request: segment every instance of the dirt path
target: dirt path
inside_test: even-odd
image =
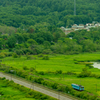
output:
[[[73,98],[69,96],[63,94],[59,92],[57,92],[42,86],[34,83],[29,82],[21,78],[16,77],[11,75],[0,72],[0,77],[5,77],[7,79],[15,81],[14,82],[24,86],[32,89],[40,92],[50,96],[58,99],[59,100],[79,100],[74,98]]]

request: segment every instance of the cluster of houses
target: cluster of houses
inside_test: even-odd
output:
[[[71,32],[79,30],[86,29],[88,31],[90,31],[90,28],[93,28],[100,27],[100,23],[96,22],[98,23],[93,22],[92,23],[88,23],[85,25],[81,24],[77,25],[77,24],[72,25],[72,27],[70,28],[61,27],[61,29],[66,35]]]

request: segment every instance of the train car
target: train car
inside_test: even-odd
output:
[[[84,86],[75,84],[71,84],[72,88],[73,88],[80,91],[84,91]]]

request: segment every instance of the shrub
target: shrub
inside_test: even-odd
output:
[[[28,73],[26,72],[22,72],[20,76],[24,78],[26,78],[28,75]]]
[[[90,68],[93,68],[93,64],[92,66],[93,63],[87,63],[86,66]]]
[[[63,92],[65,92],[65,86],[58,86],[58,89],[56,90]]]
[[[48,56],[44,56],[43,59],[44,60],[49,60],[49,57]]]
[[[4,58],[5,56],[5,54],[4,53],[0,53],[0,58]]]
[[[42,75],[46,74],[42,71],[38,72],[41,76]]]
[[[43,54],[39,54],[38,57],[43,57]]]
[[[62,70],[56,70],[56,74],[62,74]]]
[[[69,71],[65,74],[70,75],[76,75],[76,73]]]
[[[78,61],[74,61],[75,65],[76,64],[80,63]]]
[[[73,89],[67,86],[65,88],[65,92],[68,93]]]
[[[36,71],[34,70],[36,69],[32,67],[28,70],[30,70],[30,72]]]
[[[43,78],[36,78],[33,80],[37,83],[41,84],[44,80]]]
[[[2,80],[5,80],[7,78],[3,77]]]
[[[29,70],[30,69],[26,66],[23,66],[24,71],[25,70]]]
[[[52,86],[53,89],[57,89],[58,88],[58,84],[57,83],[53,83]]]
[[[18,70],[17,73],[18,76],[21,76],[22,72],[21,70]]]
[[[49,87],[51,86],[51,83],[47,81],[43,81],[42,84]]]
[[[33,58],[29,55],[28,55],[26,56],[28,60]]]
[[[45,51],[44,49],[42,53],[45,54],[52,54],[52,51],[49,49],[45,49]]]
[[[12,57],[15,58],[17,58],[19,56],[15,53],[13,53]]]

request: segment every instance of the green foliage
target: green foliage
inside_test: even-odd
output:
[[[31,54],[30,56],[28,51],[26,55],[26,56],[28,60],[33,58],[31,56]]]
[[[36,71],[34,70],[36,69],[32,67],[28,70],[30,70],[30,72]]]
[[[56,74],[62,74],[62,70],[56,70]]]
[[[87,77],[91,76],[91,71],[88,71],[87,67],[86,67],[82,69],[82,72],[77,76],[80,77]]]
[[[41,71],[39,72],[38,73],[38,74],[43,75],[46,73],[42,71]]]
[[[13,53],[12,56],[13,58],[17,58],[19,56],[15,53]]]
[[[4,58],[5,56],[5,54],[4,53],[0,53],[0,58]]]
[[[36,25],[34,24],[38,23],[42,25],[46,26],[45,23],[46,23],[48,27],[48,23],[49,24],[53,26],[54,25],[61,27],[59,26],[67,26],[69,27],[74,23],[78,24],[83,23],[83,24],[88,23],[94,21],[94,20],[99,21],[99,5],[98,0],[94,1],[92,0],[90,3],[90,0],[81,1],[83,0],[77,1],[77,11],[76,16],[73,16],[73,9],[74,5],[73,1],[67,0],[59,0],[59,2],[56,1],[58,0],[51,1],[53,0],[47,0],[49,1],[44,0],[44,3],[42,0],[36,1],[35,2],[30,0],[28,2],[21,0],[20,1],[18,0],[15,1],[9,0],[9,3],[7,0],[3,1],[0,1],[1,11],[0,10],[1,20],[1,25],[4,24],[8,25],[6,26],[10,26],[19,27],[23,29],[23,30],[17,30],[19,31],[23,31],[24,30],[27,29],[27,32],[32,33],[34,33],[34,31],[38,31],[38,30],[31,27],[28,29],[24,26],[27,25]],[[55,28],[49,27],[49,30],[55,30]],[[6,28],[5,30],[12,31],[10,27],[10,29]]]
[[[28,39],[27,42],[32,45],[37,45],[37,42],[36,41],[32,39]]]
[[[56,83],[54,83],[50,86],[54,89],[57,89],[58,88],[58,84]]]
[[[0,90],[1,88],[0,93],[1,96],[0,97],[1,100],[5,98],[6,99],[22,99],[24,96],[24,100],[25,98],[28,99],[32,98],[33,100],[37,99],[36,100],[38,99],[41,100],[47,99],[48,100],[55,100],[57,99],[48,96],[39,92],[32,90],[29,89],[21,85],[17,84],[12,81],[7,80],[4,78],[0,78]],[[13,90],[14,88],[14,92]]]
[[[88,94],[87,93],[86,91],[82,92],[78,92],[77,90],[77,92],[74,90],[69,86],[62,85],[54,82],[46,79],[44,78],[39,77],[35,77],[32,75],[33,76],[29,75],[30,74],[25,71],[19,70],[17,68],[16,72],[17,70],[17,75],[24,78],[29,79],[33,82],[33,81],[37,83],[42,84],[51,88],[57,90],[67,93],[68,93],[77,97],[84,99],[88,99],[89,100],[90,99],[91,100],[91,98],[97,99],[96,98],[98,97],[95,95],[92,96]],[[38,99],[38,97],[40,97],[40,94],[37,94],[36,92],[36,94],[31,91],[27,91],[27,93],[26,97],[30,97],[30,98],[34,97],[34,98]],[[17,86],[17,88],[20,88],[18,89],[24,92],[26,92],[26,89],[22,86]],[[12,81],[10,82],[8,82],[7,85],[9,86],[13,86],[14,84],[14,82]],[[88,72],[87,68],[83,68],[83,70],[81,71],[88,73]],[[12,68],[11,66],[11,70],[14,70],[13,66]],[[47,98],[44,96],[42,97],[41,98]],[[5,70],[7,66],[4,66]],[[5,79],[6,78],[2,79],[5,80]],[[13,72],[12,74],[14,74]]]
[[[43,54],[39,54],[38,57],[43,57],[44,55]]]
[[[30,69],[26,66],[23,66],[24,71],[25,70],[29,70]]]
[[[47,55],[43,57],[43,60],[49,60],[49,57]]]

